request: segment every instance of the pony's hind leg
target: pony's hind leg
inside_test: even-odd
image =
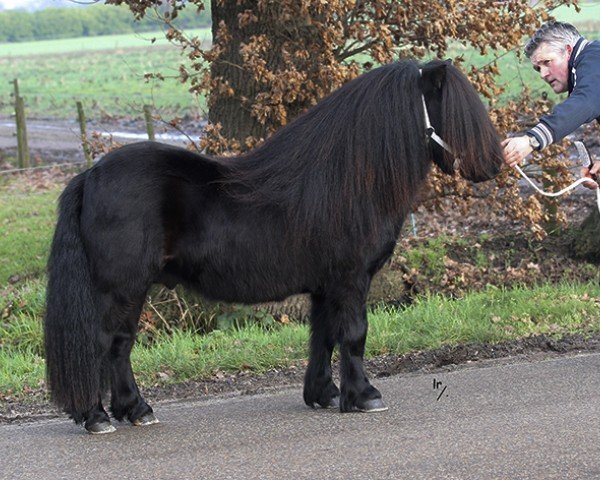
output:
[[[77,423],[83,423],[86,430],[92,434],[103,434],[115,432],[115,427],[111,424],[109,416],[103,405],[103,400],[104,394],[107,388],[108,377],[106,367],[106,356],[108,351],[112,336],[101,330],[98,334],[97,342],[98,356],[100,360],[100,367],[95,373],[98,377],[98,382],[99,388],[97,401],[92,408],[73,417]]]
[[[126,419],[135,425],[150,425],[158,422],[151,408],[142,397],[136,384],[130,361],[130,356],[135,340],[137,326],[143,303],[143,299],[135,303],[123,319],[118,329],[114,334],[108,358],[109,362],[111,391],[111,410],[114,418],[120,421]]]
[[[318,405],[324,408],[339,407],[340,391],[332,380],[331,361],[332,354],[335,344],[335,339],[328,311],[328,303],[321,297],[313,294],[312,299],[311,326],[310,351],[309,362],[305,377],[304,388],[304,400],[307,405],[314,408]]]
[[[91,411],[85,413],[85,423],[84,425],[87,431],[92,434],[103,434],[115,432],[115,427],[110,422],[108,414],[103,407],[101,398],[99,398],[97,403]]]

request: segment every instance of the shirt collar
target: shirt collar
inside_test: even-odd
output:
[[[568,78],[568,89],[569,95],[575,87],[576,81],[576,74],[575,63],[580,54],[587,45],[590,42],[582,37],[576,42],[576,43],[569,59],[568,66],[570,74]]]

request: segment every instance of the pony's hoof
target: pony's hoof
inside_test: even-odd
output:
[[[380,397],[375,399],[368,400],[361,405],[356,407],[358,411],[368,413],[373,413],[380,412],[388,410],[388,408]]]
[[[146,426],[160,423],[159,421],[153,413],[148,413],[132,422],[133,426]]]
[[[112,433],[116,431],[116,428],[108,421],[104,421],[102,422],[96,423],[88,427],[85,427],[87,431],[91,434],[96,435]]]

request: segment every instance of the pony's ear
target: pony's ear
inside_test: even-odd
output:
[[[437,90],[441,90],[446,78],[446,68],[449,64],[445,62],[436,63],[437,64],[424,67],[422,75],[423,79]]]

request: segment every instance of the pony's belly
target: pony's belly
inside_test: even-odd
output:
[[[259,303],[283,300],[291,295],[299,293],[307,293],[309,289],[299,276],[276,269],[258,268],[254,269],[226,268],[215,269],[205,265],[183,271],[179,269],[175,269],[171,266],[165,269],[159,280],[159,282],[172,289],[176,284],[181,284],[195,291],[212,300],[236,303]]]
[[[245,303],[250,304],[284,300],[291,295],[298,293],[303,293],[307,289],[286,283],[288,284],[283,284],[277,281],[261,279],[262,280],[248,278],[244,279],[226,279],[220,280],[213,277],[209,278],[202,276],[192,287],[200,293],[208,298],[215,300],[234,303]]]

